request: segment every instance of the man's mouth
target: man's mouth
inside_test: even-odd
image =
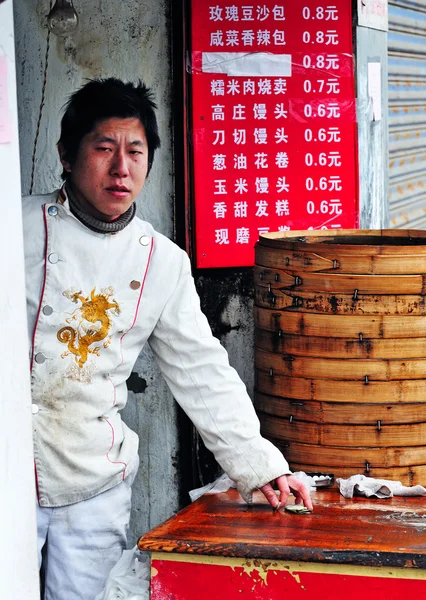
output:
[[[130,191],[126,186],[110,186],[105,189],[114,196],[119,198],[124,197],[131,192]]]

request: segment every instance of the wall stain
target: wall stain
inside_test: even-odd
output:
[[[196,285],[201,301],[201,307],[209,322],[212,329],[213,334],[220,339],[223,336],[234,330],[239,330],[243,325],[235,315],[230,315],[228,310],[231,299],[237,296],[241,304],[242,311],[246,310],[250,316],[252,313],[252,302],[254,294],[253,269],[249,268],[236,271],[217,269],[211,271],[206,274],[201,274],[196,277]]]
[[[124,47],[131,58],[140,57],[153,54],[158,47],[158,37],[161,31],[160,26],[153,16],[152,23],[146,21],[146,14],[143,14],[143,6],[136,3],[133,9],[126,9],[126,18],[120,19],[120,14],[116,12],[113,5],[106,4],[105,8],[91,7],[86,4],[79,12],[79,27],[67,38],[55,37],[57,55],[70,71],[83,70],[85,78],[94,78],[110,76],[116,74],[111,72],[111,59],[116,59],[117,72],[122,71],[121,64]],[[133,15],[129,20],[128,11]],[[145,68],[149,67],[145,60]],[[119,22],[119,35],[117,32]]]

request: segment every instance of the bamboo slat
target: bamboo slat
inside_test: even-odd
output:
[[[410,403],[425,402],[426,380],[413,380],[382,382],[372,381],[367,384],[360,381],[334,380],[309,379],[283,376],[256,369],[256,389],[267,395],[280,396],[300,400],[310,400],[334,402],[355,402],[368,403],[373,401],[377,403]]]
[[[394,315],[390,316],[384,315],[373,316],[317,314],[296,312],[284,313],[278,311],[255,307],[255,327],[271,331],[280,331],[284,333],[311,336],[349,338],[361,338],[393,338],[426,337],[426,316],[408,316]]]
[[[393,229],[365,230],[348,229],[344,230],[331,232],[326,230],[316,231],[312,234],[303,230],[284,232],[273,232],[262,234],[259,239],[259,245],[272,248],[283,249],[291,249],[297,251],[303,251],[307,249],[313,253],[325,248],[330,249],[337,245],[342,253],[346,251],[369,255],[396,254],[416,254],[424,252],[426,235],[424,230],[397,230]]]
[[[394,295],[362,294],[357,293],[354,300],[354,294],[319,293],[296,290],[271,289],[267,286],[255,285],[255,302],[257,306],[280,311],[293,311],[313,313],[322,313],[346,315],[354,314],[363,315],[426,315],[426,295]]]
[[[379,479],[383,479],[395,481],[400,481],[404,486],[424,485],[426,478],[426,465],[399,467],[392,467],[370,466],[362,468],[346,467],[333,467],[316,461],[311,464],[291,462],[290,465],[293,471],[333,473],[336,478],[348,478],[353,475],[360,474]]]
[[[256,364],[258,368],[267,371],[273,369],[274,374],[297,377],[319,379],[337,379],[365,381],[367,376],[369,381],[386,381],[412,379],[426,379],[426,359],[408,360],[358,359],[336,359],[319,357],[315,358],[299,357],[268,352],[256,349]]]
[[[393,447],[420,446],[426,440],[426,423],[422,423],[391,425],[381,425],[379,430],[377,424],[367,425],[354,425],[318,424],[295,420],[291,421],[266,414],[262,414],[261,431],[268,438],[275,438],[292,442],[298,442],[302,443],[307,440],[314,445],[356,449],[362,447]]]
[[[259,412],[289,420],[303,421],[321,424],[328,423],[352,425],[367,424],[377,426],[378,420],[382,426],[390,424],[408,424],[422,422],[426,422],[426,403],[388,403],[381,404],[372,402],[368,403],[337,403],[321,401],[299,400],[266,395],[256,390],[254,400],[254,405]]]
[[[271,287],[272,291],[276,290],[296,290],[306,291],[354,294],[356,289],[358,294],[416,294],[421,295],[426,293],[426,279],[424,275],[360,275],[329,273],[312,273],[301,271],[294,275],[283,270],[275,269],[266,269],[259,267],[255,267],[254,272],[255,279]]]
[[[410,253],[408,261],[407,254],[398,254],[384,255],[372,254],[371,249],[361,255],[357,246],[352,253],[340,246],[318,248],[318,252],[312,252],[310,249],[296,252],[285,249],[279,249],[260,246],[256,247],[256,264],[260,267],[283,269],[294,275],[299,273],[301,269],[306,272],[327,272],[376,275],[399,275],[422,274],[426,273],[426,244],[422,255],[416,246],[415,254]]]
[[[385,447],[374,448],[370,447],[354,448],[331,447],[293,442],[284,442],[280,440],[273,440],[281,450],[290,464],[311,463],[317,463],[327,465],[333,471],[341,466],[359,469],[353,472],[363,472],[366,463],[373,467],[378,465],[383,468],[396,467],[405,467],[415,465],[426,466],[426,446],[409,446],[402,448]]]
[[[284,334],[280,331],[268,331],[257,328],[255,332],[255,341],[256,347],[266,351],[299,356],[327,356],[331,358],[346,358],[350,359],[377,358],[390,359],[394,358],[407,359],[426,356],[426,338],[375,339],[347,339],[343,338],[306,336]]]

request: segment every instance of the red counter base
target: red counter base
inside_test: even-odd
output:
[[[285,561],[277,561],[223,558],[213,557],[193,557],[186,555],[177,558],[163,553],[153,553],[152,560],[151,600],[232,600],[247,596],[252,600],[278,600],[282,599],[303,600],[386,600],[409,598],[411,594],[418,599],[426,597],[426,572],[398,569],[359,567],[320,564],[296,563]]]

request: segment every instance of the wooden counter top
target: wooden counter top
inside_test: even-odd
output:
[[[254,504],[249,508],[234,489],[222,494],[205,495],[141,538],[138,545],[141,550],[227,557],[252,558],[374,566],[417,568],[426,568],[426,497],[394,498],[385,500],[361,498],[344,499],[336,488],[320,490],[312,494],[314,512],[307,515],[296,515],[282,510],[278,512],[273,511],[260,492],[254,493]]]

